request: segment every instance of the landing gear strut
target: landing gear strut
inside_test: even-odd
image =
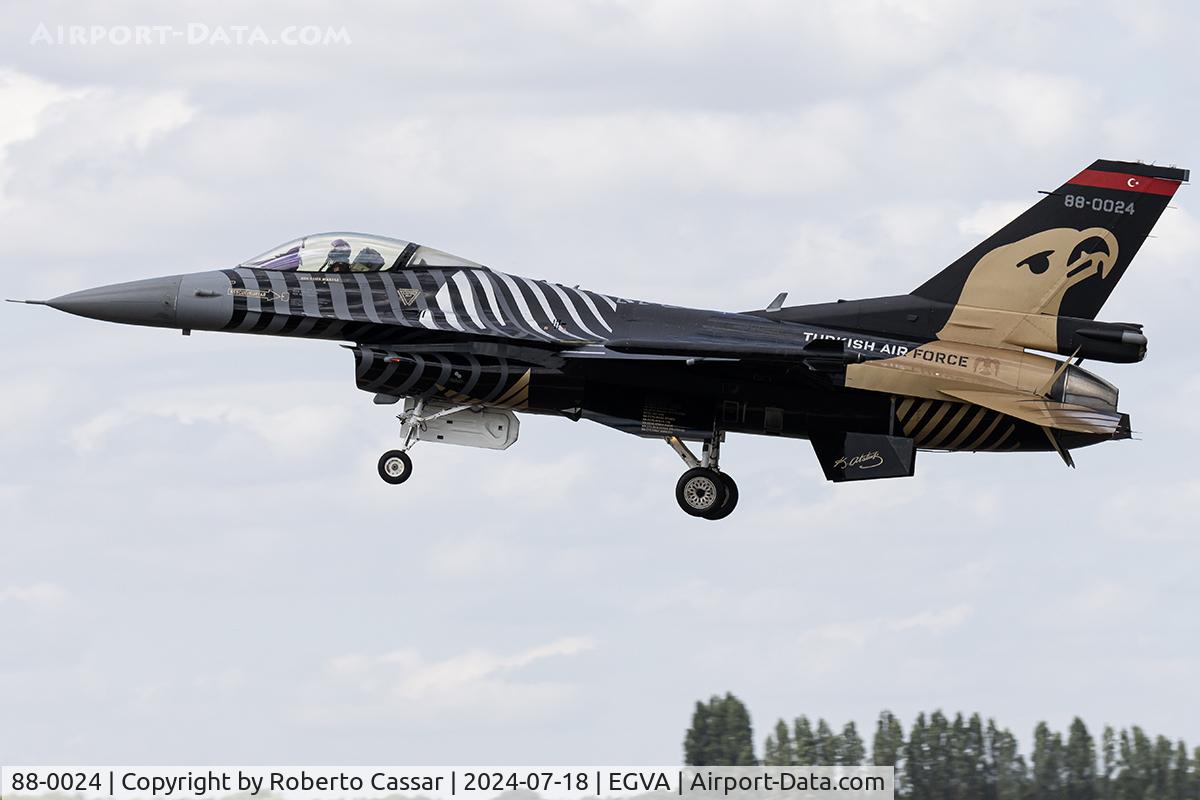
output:
[[[462,405],[442,408],[431,414],[424,414],[426,403],[422,400],[417,400],[414,406],[397,416],[401,424],[402,446],[397,450],[389,450],[382,455],[378,463],[379,476],[386,482],[395,485],[403,483],[410,477],[412,470],[412,462],[407,453],[419,439],[419,432],[425,429],[428,423],[466,409],[471,406]]]
[[[390,484],[404,483],[412,473],[412,463],[408,453],[419,441],[497,450],[503,450],[518,440],[519,422],[514,412],[508,409],[486,408],[476,404],[452,404],[433,399],[405,398],[405,407],[399,415],[401,443],[398,449],[387,451],[379,460],[378,469],[381,479]]]
[[[401,434],[402,444],[399,449],[386,451],[380,458],[377,467],[381,479],[390,484],[397,485],[407,481],[412,472],[412,461],[407,452],[417,441],[420,428],[425,424],[426,420],[422,415],[424,408],[424,401],[418,400],[413,408],[404,410],[397,418],[401,424]]]
[[[715,431],[713,438],[705,442],[702,459],[697,458],[683,441],[675,436],[666,437],[666,441],[689,467],[676,484],[676,500],[686,514],[712,520],[723,519],[733,511],[738,501],[738,489],[732,478],[719,471],[720,444],[724,437],[723,432]]]

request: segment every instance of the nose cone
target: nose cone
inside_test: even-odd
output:
[[[46,301],[46,305],[72,314],[100,320],[120,323],[164,327],[176,326],[178,293],[182,277],[177,275],[110,285],[71,293]]]

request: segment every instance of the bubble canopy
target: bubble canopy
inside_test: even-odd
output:
[[[239,264],[240,267],[279,271],[328,272],[367,272],[386,271],[411,267],[457,267],[480,268],[479,264],[435,249],[392,238],[351,232],[332,232],[306,236],[277,246]]]

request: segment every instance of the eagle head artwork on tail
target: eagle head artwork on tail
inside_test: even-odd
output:
[[[1096,278],[1103,279],[1109,276],[1118,257],[1119,247],[1116,236],[1106,228],[1092,227],[1081,230],[1060,227],[1038,232],[1009,244],[997,247],[979,259],[969,273],[958,301],[958,305],[1057,316],[1066,291],[1077,284]]]

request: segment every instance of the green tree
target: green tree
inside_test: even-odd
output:
[[[994,793],[996,800],[1023,800],[1028,794],[1030,781],[1027,764],[1019,753],[1019,747],[1014,735],[1007,729],[999,729],[993,719],[989,720],[987,730],[988,745],[991,752],[990,759],[995,774]]]
[[[1138,726],[1118,731],[1107,725],[1098,741],[1079,717],[1073,718],[1065,737],[1041,722],[1036,726],[1028,761],[1022,756],[1016,737],[989,718],[985,725],[978,714],[955,714],[952,720],[939,710],[918,714],[906,737],[900,721],[887,710],[879,714],[872,739],[871,764],[895,767],[897,798],[910,800],[1200,800],[1200,747],[1191,752],[1185,742],[1149,735]],[[751,720],[745,705],[730,693],[697,703],[683,744],[686,764],[703,766],[754,765],[755,761]],[[780,718],[765,739],[764,764],[773,766],[858,765],[867,761],[866,747],[853,721],[836,733],[823,717],[813,726],[807,716],[796,716],[791,726]]]
[[[957,772],[964,798],[985,798],[994,788],[994,775],[987,757],[987,750],[982,722],[979,713],[974,713],[960,729],[959,761]]]
[[[1154,776],[1154,758],[1152,741],[1139,726],[1133,726],[1131,730],[1131,756],[1128,762],[1136,793],[1134,797],[1142,800],[1151,796]]]
[[[763,764],[767,766],[779,766],[779,750],[774,733],[769,733],[765,739],[764,746]]]
[[[900,761],[904,744],[904,736],[902,723],[890,712],[886,710],[880,713],[872,743],[872,763],[877,766],[896,766]]]
[[[1039,800],[1063,800],[1065,796],[1065,788],[1063,778],[1063,746],[1060,734],[1051,732],[1045,722],[1039,722],[1034,731],[1034,744],[1031,757],[1033,772],[1033,797]]]
[[[879,715],[872,744],[872,763],[877,766],[895,766],[895,783],[897,796],[902,797],[906,796],[907,786],[901,765],[904,745],[904,734],[902,724],[890,711],[885,710]]]
[[[936,710],[930,715],[927,733],[927,759],[928,779],[931,786],[944,794],[952,782],[951,763],[952,754],[951,733],[951,726],[949,721],[941,710]]]
[[[840,743],[829,725],[823,718],[819,718],[815,734],[814,758],[819,759],[813,762],[814,765],[835,765]]]
[[[1066,800],[1095,800],[1097,785],[1095,742],[1082,720],[1077,716],[1072,722],[1069,730],[1063,763]]]
[[[1101,751],[1102,765],[1101,772],[1098,778],[1098,795],[1101,800],[1114,800],[1114,784],[1117,767],[1116,736],[1112,726],[1106,726],[1103,731]]]
[[[1192,759],[1193,769],[1192,774],[1191,785],[1189,798],[1196,798],[1200,800],[1200,745],[1193,752]]]
[[[791,766],[797,764],[795,749],[792,742],[788,726],[782,718],[776,724],[773,735],[768,735],[765,746],[763,764],[773,766]]]
[[[919,713],[910,730],[909,737],[904,749],[904,762],[905,782],[909,791],[909,796],[915,800],[921,800],[935,796],[931,782],[929,759],[930,748],[928,743],[929,729],[925,714]]]
[[[1154,796],[1160,798],[1168,798],[1174,754],[1174,748],[1171,742],[1166,737],[1159,735],[1154,741],[1151,759],[1151,785]]]
[[[742,701],[727,693],[724,699],[724,720],[722,734],[723,760],[718,764],[731,766],[754,765],[758,763],[755,756],[752,726],[748,710]]]
[[[1192,770],[1191,760],[1186,746],[1183,741],[1179,741],[1176,746],[1168,782],[1167,797],[1171,800],[1191,800],[1199,794],[1193,789],[1200,788],[1196,784]]]
[[[816,739],[811,724],[806,716],[802,715],[795,719],[793,743],[796,755],[796,761],[798,765],[809,766],[819,765],[823,763],[817,759],[817,748]]]
[[[1153,782],[1154,768],[1154,751],[1152,739],[1139,726],[1132,726],[1134,754],[1134,761],[1136,768],[1136,773],[1142,781],[1144,790],[1149,789]]]
[[[865,744],[857,731],[855,723],[851,721],[844,726],[837,742],[836,765],[856,766],[864,764],[866,760]]]
[[[697,700],[695,706],[691,725],[685,734],[684,747],[684,760],[687,765],[706,765],[713,749],[712,736],[711,702],[707,705]]]
[[[1119,735],[1117,748],[1116,776],[1113,782],[1113,800],[1142,800],[1142,792],[1136,771],[1136,767],[1133,743],[1128,730],[1122,729]]]
[[[1122,730],[1119,737],[1118,752],[1118,772],[1114,785],[1114,800],[1156,800],[1165,793],[1166,773],[1167,769],[1162,766],[1163,757],[1169,747],[1156,754],[1155,744],[1140,727],[1134,726],[1129,730]]]
[[[749,714],[744,704],[728,692],[724,697],[713,696],[707,704],[697,702],[693,715],[692,725],[686,733],[684,743],[685,764],[701,766],[732,766],[756,764],[753,746],[753,735]]]
[[[947,738],[944,748],[945,771],[947,778],[943,786],[944,796],[951,798],[967,798],[967,785],[970,781],[970,773],[974,767],[967,753],[969,747],[968,743],[967,726],[961,713],[957,713],[949,727]]]

